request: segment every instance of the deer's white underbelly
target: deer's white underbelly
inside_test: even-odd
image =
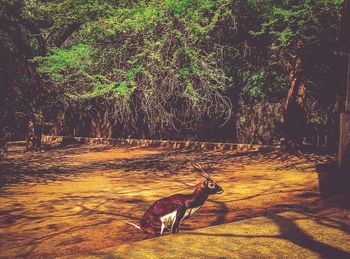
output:
[[[161,217],[160,218],[162,224],[160,234],[162,234],[165,228],[169,230],[171,230],[176,220],[177,212],[176,210],[172,212]],[[199,207],[191,208],[186,210],[184,215],[181,220],[181,221],[185,219],[187,217],[189,217],[197,211],[200,207],[199,205]]]
[[[197,211],[200,207],[199,205],[199,207],[195,207],[193,208],[187,209],[182,219],[181,220],[181,221],[185,219],[187,217],[189,217]]]
[[[166,228],[170,230],[175,222],[177,213],[176,209],[175,211],[172,212],[161,217],[160,218],[160,219],[162,223],[161,227],[161,231],[160,233],[161,235],[163,231],[165,227]]]

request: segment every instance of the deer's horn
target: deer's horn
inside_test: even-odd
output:
[[[210,178],[210,176],[206,173],[204,171],[202,167],[196,162],[192,161],[193,165],[195,169],[200,170],[200,173],[203,177],[212,181],[215,182],[214,180]]]
[[[193,165],[195,169],[199,170],[201,175],[205,178],[210,178],[208,174],[204,172],[203,168],[197,163],[195,162],[194,161]]]

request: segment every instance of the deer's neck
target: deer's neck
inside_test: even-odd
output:
[[[207,199],[208,198],[208,194],[205,189],[202,188],[202,186],[198,186],[192,194],[190,195],[189,204],[188,204],[190,208],[198,207],[202,206]]]

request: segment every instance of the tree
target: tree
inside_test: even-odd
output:
[[[228,81],[222,65],[223,46],[219,44],[220,36],[215,31],[222,22],[229,22],[228,30],[234,30],[234,18],[227,7],[228,1],[193,1],[183,0],[175,3],[171,1],[142,1],[130,4],[110,12],[108,16],[89,21],[81,29],[69,46],[50,49],[50,55],[36,59],[40,64],[40,72],[47,75],[53,85],[65,89],[65,95],[72,102],[89,102],[98,97],[115,104],[114,109],[115,118],[129,130],[136,129],[148,129],[150,135],[163,130],[176,130],[183,131],[187,128],[195,127],[196,123],[205,117],[214,118],[228,118],[231,112],[231,105],[229,99],[223,95]]]
[[[25,108],[23,112],[25,115],[27,123],[27,150],[38,150],[41,146],[41,138],[44,119],[44,112],[45,102],[48,92],[46,86],[43,81],[43,76],[37,70],[37,65],[34,59],[37,56],[45,56],[47,53],[47,49],[53,46],[58,47],[62,46],[80,27],[83,23],[100,15],[105,15],[109,9],[113,7],[112,3],[97,0],[84,3],[80,1],[66,1],[60,0],[48,2],[46,1],[29,1],[17,0],[13,1],[1,0],[0,21],[0,28],[3,39],[10,41],[7,45],[7,49],[9,49],[14,53],[15,59],[22,63],[18,66],[22,71],[22,82],[21,95],[25,101]]]
[[[300,148],[307,122],[313,119],[309,108],[311,101],[316,100],[320,108],[319,122],[323,120],[322,113],[334,95],[340,72],[333,69],[339,62],[337,56],[338,48],[336,40],[339,0],[308,0],[301,3],[293,0],[275,1],[250,0],[246,1],[213,0],[195,1],[182,0],[177,2],[165,0],[139,1],[128,2],[109,0],[76,1],[70,0],[40,1],[2,0],[1,22],[2,53],[10,53],[15,61],[3,71],[11,75],[11,87],[2,85],[17,102],[2,104],[24,113],[28,123],[28,148],[39,146],[42,125],[56,110],[72,117],[64,120],[69,124],[74,123],[80,118],[102,111],[122,130],[119,136],[156,137],[167,134],[173,138],[183,137],[217,140],[223,134],[226,140],[235,141],[234,127],[238,119],[237,112],[241,107],[257,102],[277,102],[285,97],[285,138],[289,147]]]
[[[322,74],[324,67],[312,62],[321,60],[315,57],[315,53],[323,50],[325,55],[331,50],[335,50],[338,14],[341,1],[335,0],[325,0],[321,1],[309,0],[301,2],[292,0],[287,0],[276,3],[269,1],[264,2],[270,7],[263,15],[264,19],[260,31],[251,32],[256,38],[269,36],[270,62],[275,62],[283,67],[288,74],[289,82],[289,88],[285,104],[284,118],[285,122],[285,138],[287,146],[292,149],[300,149],[303,139],[306,126],[307,115],[306,100],[307,86],[311,84],[324,84],[323,78],[317,76]],[[255,4],[262,4],[259,0]]]

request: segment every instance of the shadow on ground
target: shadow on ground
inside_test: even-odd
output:
[[[328,217],[324,217],[313,214],[293,211],[276,214],[269,214],[265,216],[223,225],[186,232],[179,235],[168,236],[120,246],[103,250],[97,251],[93,255],[97,257],[107,256],[111,258],[142,258],[146,257],[155,258],[161,258],[166,257],[170,254],[176,257],[196,257],[200,258],[215,257],[225,257],[249,258],[254,257],[259,258],[263,257],[288,258],[292,257],[313,258],[349,258],[350,254],[350,239],[349,224]]]
[[[201,163],[206,170],[226,190],[223,195],[211,196],[204,206],[192,218],[181,225],[181,230],[190,230],[293,209],[304,212],[312,212],[317,210],[322,199],[325,186],[335,184],[318,173],[316,165],[330,163],[334,158],[329,154],[314,154],[294,155],[277,152],[199,151],[152,148],[143,149],[132,147],[119,148],[105,145],[69,145],[61,146],[56,143],[49,143],[41,153],[24,153],[24,142],[11,143],[8,158],[0,160],[0,237],[2,241],[0,245],[0,256],[40,257],[90,253],[109,247],[144,239],[144,235],[125,223],[125,221],[137,222],[142,216],[145,210],[157,199],[176,193],[189,193],[202,178],[191,169],[190,162],[192,158]],[[275,218],[276,224],[284,225],[281,219]]]

